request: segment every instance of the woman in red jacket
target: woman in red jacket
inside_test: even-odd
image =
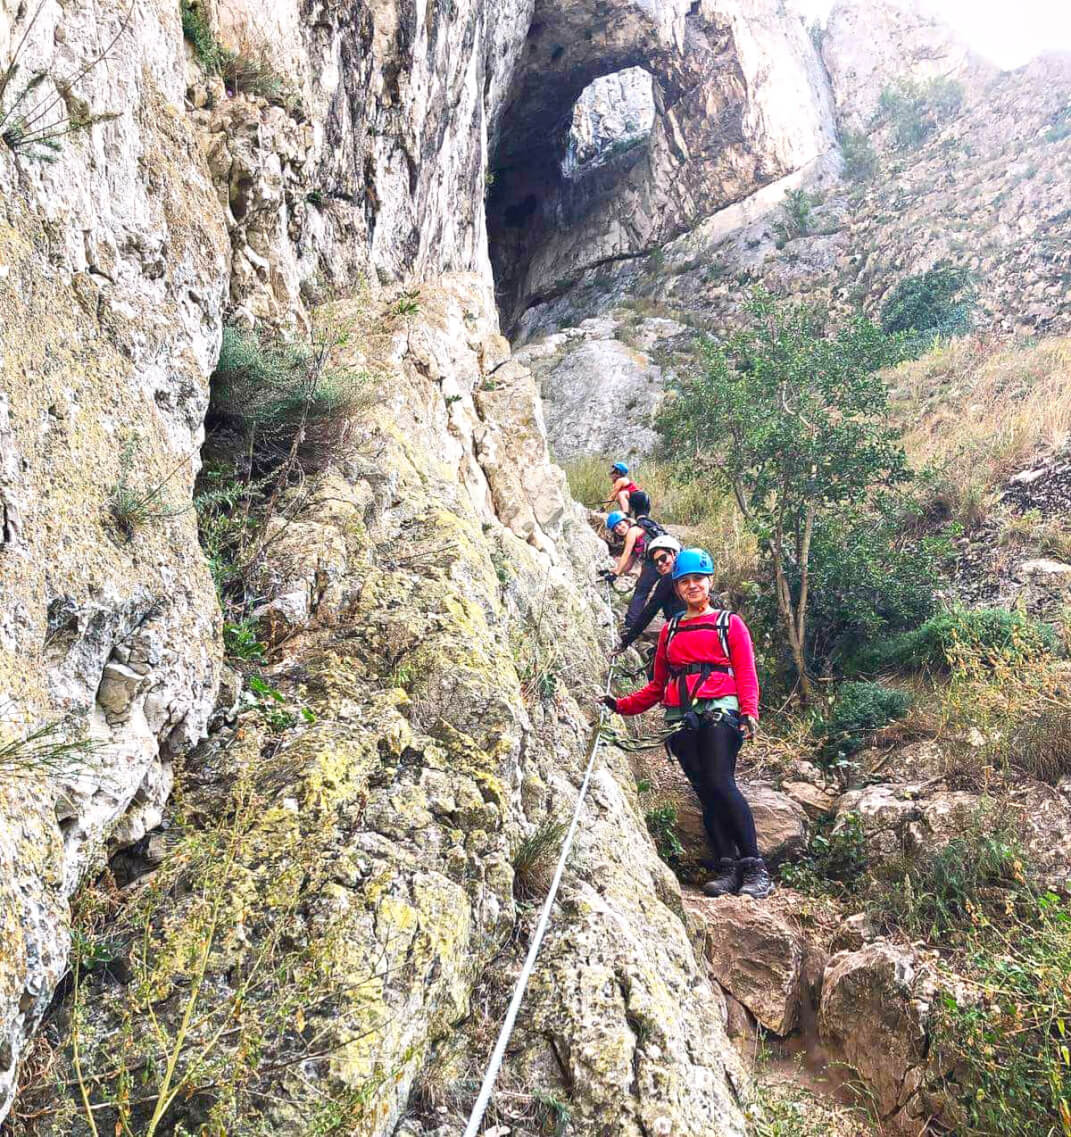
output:
[[[712,897],[734,891],[761,899],[772,890],[772,882],[758,851],[753,813],[735,781],[736,756],[743,741],[752,737],[757,727],[759,690],[750,634],[742,618],[710,607],[713,564],[710,555],[703,549],[685,549],[678,555],[672,576],[686,610],[666,624],[659,638],[654,665],[654,679],[643,688],[623,698],[604,697],[608,708],[625,716],[639,714],[661,701],[665,705],[667,723],[681,726],[668,742],[703,805],[704,824],[719,863],[720,874],[703,887]]]

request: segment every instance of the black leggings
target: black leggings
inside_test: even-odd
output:
[[[684,729],[671,736],[667,746],[678,760],[702,804],[704,825],[716,856],[720,859],[754,858],[759,857],[753,813],[735,781],[736,758],[743,740],[732,717],[717,723],[703,725],[697,730]]]
[[[648,601],[652,589],[659,579],[658,571],[653,562],[645,557],[642,563],[641,571],[633,591],[628,607],[625,619],[625,628],[631,628],[637,621]]]

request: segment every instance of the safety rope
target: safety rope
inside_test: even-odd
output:
[[[602,738],[602,729],[608,710],[603,706],[570,826],[565,838],[551,885],[544,904],[519,978],[481,1085],[480,1091],[469,1118],[463,1137],[475,1137],[484,1116],[530,978],[542,943],[570,851]],[[613,636],[613,613],[609,596],[610,586],[608,581],[606,598],[611,644]],[[608,670],[604,694],[610,694],[615,662],[613,660]]]

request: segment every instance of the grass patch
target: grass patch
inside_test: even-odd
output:
[[[1015,513],[1002,518],[997,541],[1003,546],[1021,546],[1033,554],[1071,563],[1071,532],[1062,518],[1043,518],[1039,511],[1033,509],[1021,514]]]
[[[1071,707],[1055,703],[1018,719],[1005,744],[998,747],[997,756],[1006,763],[1034,778],[1054,786],[1063,778],[1071,776]]]
[[[877,923],[887,931],[900,931],[912,937],[948,943],[958,930],[990,911],[995,916],[1008,911],[1009,903],[1025,884],[1023,853],[1010,823],[998,816],[992,803],[977,812],[963,833],[957,834],[944,847],[878,865],[868,899],[868,909]]]
[[[0,733],[0,774],[6,777],[45,775],[52,776],[83,772],[91,766],[90,757],[99,745],[88,739],[70,739],[66,737],[68,724],[61,721],[47,724],[15,737],[4,737]]]
[[[1071,910],[1066,899],[1048,892],[1026,899],[1026,913],[1009,915],[998,926],[981,920],[972,923],[955,964],[966,972],[967,988],[956,973],[949,973],[947,987],[938,1003],[932,1035],[943,1068],[954,1070],[941,1089],[958,1101],[964,1119],[956,1128],[963,1137],[990,1137],[993,1133],[1016,1137],[1071,1134],[1071,1035],[1071,983]]]
[[[939,125],[955,116],[962,105],[964,94],[963,86],[958,81],[939,76],[924,82],[906,79],[887,86],[880,95],[877,120],[890,126],[894,143],[898,149],[914,150],[935,132]]]
[[[887,334],[906,332],[920,337],[920,344],[937,336],[948,337],[962,335],[968,331],[975,295],[969,274],[964,267],[945,264],[902,280],[892,289],[881,308],[881,328]]]
[[[241,434],[241,447],[251,453],[255,466],[262,472],[293,453],[301,458],[306,467],[318,465],[331,456],[344,439],[349,418],[369,408],[376,398],[367,373],[330,367],[332,349],[340,342],[288,343],[266,332],[257,332],[229,325],[224,330],[219,360],[212,378],[208,426],[209,431],[233,431]]]
[[[1004,346],[970,337],[941,343],[923,357],[900,365],[888,374],[894,416],[905,428],[903,441],[913,467],[931,470],[932,502],[944,516],[961,516],[965,508],[982,500],[1011,475],[1033,461],[1039,451],[1058,451],[1071,440],[1071,338],[1054,338],[1031,345]]]
[[[849,181],[857,183],[873,181],[879,170],[879,160],[868,135],[863,132],[847,132],[839,138],[843,162],[843,175]]]
[[[563,822],[550,818],[541,823],[532,833],[522,839],[513,858],[514,880],[514,894],[521,899],[531,899],[545,895],[549,888],[557,858],[568,826]]]
[[[237,28],[238,43],[232,48],[222,44],[213,31],[207,14],[199,5],[188,0],[181,0],[180,9],[184,37],[191,45],[197,62],[209,74],[219,75],[230,94],[242,93],[258,97],[291,110],[295,109],[299,100],[274,58],[271,46],[262,37],[252,34],[248,28]]]

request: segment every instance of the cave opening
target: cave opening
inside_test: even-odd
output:
[[[507,332],[533,297],[527,283],[529,270],[548,241],[581,226],[586,215],[613,195],[623,179],[641,163],[647,154],[661,99],[658,82],[637,50],[602,57],[569,45],[539,22],[529,29],[525,63],[516,76],[492,140],[487,205],[488,239],[500,314]],[[565,279],[554,284],[565,288]]]
[[[655,92],[653,76],[642,67],[631,67],[599,77],[587,85],[574,105],[561,166],[562,176],[571,181],[577,181],[603,166],[616,161],[648,141],[655,119]]]

